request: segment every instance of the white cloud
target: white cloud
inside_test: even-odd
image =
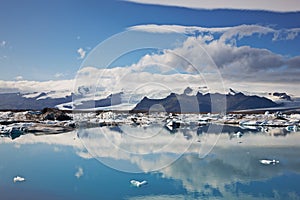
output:
[[[273,41],[282,40],[292,40],[296,38],[300,32],[300,28],[283,29],[279,30],[269,27],[262,26],[258,25],[242,25],[231,27],[212,27],[212,28],[193,26],[171,25],[164,25],[149,24],[145,25],[140,25],[129,27],[128,30],[133,31],[138,31],[154,33],[181,33],[189,35],[204,35],[209,36],[213,34],[218,33],[222,34],[221,39],[225,41],[232,39],[242,39],[243,37],[250,36],[254,34],[262,35],[267,34],[273,34]]]
[[[267,49],[253,47],[244,45],[240,46],[237,45],[237,40],[250,36],[258,38],[262,35],[270,34],[274,40],[291,40],[298,36],[299,29],[290,29],[278,30],[268,27],[256,25],[242,25],[233,27],[215,28],[191,27],[167,25],[152,25],[143,25],[131,27],[130,30],[143,31],[158,33],[170,33],[173,31],[187,34],[187,38],[182,45],[174,49],[165,50],[160,54],[147,55],[140,59],[138,64],[146,66],[155,64],[163,66],[171,66],[177,70],[181,67],[187,72],[191,72],[188,63],[192,63],[195,68],[200,72],[205,72],[205,65],[208,72],[211,66],[210,57],[219,68],[218,71],[222,76],[222,80],[230,87],[230,85],[247,85],[247,88],[257,92],[258,88],[265,91],[275,90],[280,87],[287,91],[288,90],[293,94],[299,95],[299,92],[294,88],[295,84],[299,84],[299,78],[297,78],[300,74],[299,68],[300,64],[300,59],[297,57],[287,57],[283,55],[277,54]],[[284,72],[285,76],[281,76]],[[266,87],[263,90],[262,86]],[[219,81],[217,78],[215,81]]]
[[[80,56],[79,59],[84,59],[86,55],[86,51],[82,48],[79,48],[77,51],[77,52],[79,55]]]
[[[3,40],[4,41],[0,41],[0,47],[4,48],[5,46],[6,48],[7,42]]]
[[[83,168],[82,167],[78,167],[78,169],[76,173],[75,172],[75,177],[79,178],[78,179],[82,176],[84,175]]]
[[[243,25],[232,27],[214,28],[159,25],[151,25],[142,25],[129,28],[130,30],[147,31],[158,33],[168,33],[174,31],[187,34],[186,39],[183,43],[178,43],[175,48],[165,49],[157,53],[150,53],[141,57],[139,61],[132,65],[105,69],[93,67],[85,67],[79,70],[74,80],[66,80],[48,81],[42,82],[21,80],[21,76],[17,79],[20,81],[0,81],[0,92],[5,92],[10,91],[25,93],[32,92],[49,92],[54,89],[57,92],[50,94],[62,97],[68,95],[74,90],[77,92],[77,88],[83,86],[89,89],[89,93],[86,94],[88,98],[104,98],[113,93],[123,92],[127,95],[123,95],[123,103],[131,104],[136,103],[145,96],[152,98],[164,98],[172,92],[181,93],[188,86],[192,88],[198,88],[201,86],[208,86],[207,92],[219,92],[223,93],[228,87],[233,87],[241,91],[248,90],[251,92],[262,91],[277,91],[279,88],[285,92],[296,95],[300,95],[299,91],[296,86],[299,82],[300,70],[299,72],[300,61],[299,56],[290,58],[273,52],[267,49],[256,48],[244,45],[238,46],[236,41],[245,37],[260,37],[260,35],[271,34],[274,40],[287,39],[293,39],[297,36],[299,29],[294,29],[278,30],[268,27],[256,25]],[[63,74],[57,73],[54,77],[62,77]],[[85,52],[81,47],[78,52]]]
[[[286,1],[278,0],[250,0],[252,1],[244,0],[216,0],[212,1],[208,0],[171,0],[173,1],[167,0],[125,0],[125,1],[143,4],[161,5],[166,6],[172,6],[189,8],[196,9],[206,9],[210,10],[217,9],[227,9],[250,10],[263,10],[277,12],[295,12],[300,11],[300,4],[298,0],[284,0]]]
[[[298,36],[300,32],[300,28],[294,28],[290,29],[284,29],[280,31],[276,32],[275,33],[273,39],[274,41],[281,40],[293,40]]]
[[[15,80],[19,81],[23,80],[23,76],[17,76],[16,75]]]
[[[62,73],[57,73],[53,76],[56,78],[60,78],[64,77],[64,74]]]
[[[51,81],[53,80],[40,82],[41,81],[29,81],[25,80],[13,81],[6,81],[0,80],[0,93],[11,92],[29,93],[40,92],[49,92],[48,97],[65,97],[66,95],[70,95],[70,94],[73,90],[74,80],[63,80]]]
[[[224,32],[229,29],[229,27],[219,28],[209,28],[193,26],[172,25],[160,25],[152,24],[149,24],[145,25],[140,25],[129,27],[128,30],[139,31],[151,32],[156,33],[170,33],[174,32],[190,34],[196,32],[194,31],[205,32],[220,32],[220,33]]]

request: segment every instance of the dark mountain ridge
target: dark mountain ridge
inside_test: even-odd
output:
[[[235,111],[240,110],[275,107],[280,105],[264,97],[254,96],[249,96],[242,93],[241,92],[233,94],[223,94],[217,93],[209,94],[211,93],[203,94],[199,92],[195,95],[191,96],[184,94],[178,94],[172,93],[165,98],[161,99],[151,99],[144,97],[136,106],[132,111],[135,112],[149,112],[156,104],[160,105],[166,112],[183,113],[197,113],[201,112],[205,113],[210,112],[214,112],[221,113]]]

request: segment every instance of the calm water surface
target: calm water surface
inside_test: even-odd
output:
[[[107,127],[87,129],[56,135],[43,135],[37,136],[30,134],[22,135],[14,139],[4,137],[0,137],[0,189],[1,199],[275,199],[300,199],[300,132],[289,132],[283,129],[257,130],[242,129],[238,127],[202,127],[182,128],[171,132],[159,126],[145,127],[120,126],[122,127]],[[260,159],[275,159],[281,162],[276,165],[264,165],[259,162]],[[138,188],[130,184],[131,178],[140,181],[146,180],[148,184]],[[13,178],[18,175],[24,177],[27,181],[14,183]],[[237,132],[244,133],[240,138]]]

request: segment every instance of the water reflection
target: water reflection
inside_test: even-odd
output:
[[[170,133],[163,131],[153,137],[143,140],[135,141],[133,135],[140,134],[139,139],[144,137],[147,132],[157,132],[154,127],[147,128],[142,134],[140,129],[126,127],[122,127],[123,131],[123,135],[118,132],[113,132],[105,127],[94,129],[84,130],[85,135],[82,139],[90,152],[98,159],[111,167],[121,170],[134,170],[146,172],[156,169],[163,177],[180,180],[187,191],[192,193],[196,193],[201,197],[214,197],[218,196],[228,199],[236,198],[237,192],[241,195],[251,197],[256,191],[244,192],[242,188],[253,182],[266,182],[272,184],[272,178],[283,176],[287,173],[300,174],[299,146],[297,140],[300,139],[299,133],[293,133],[281,128],[272,128],[265,132],[238,127],[228,126],[224,126],[221,134],[216,134],[209,131],[207,126],[182,129],[178,129],[176,134]],[[286,191],[285,193],[279,192],[282,189],[274,187],[272,194],[265,195],[262,190],[262,195],[271,198],[275,195],[283,195],[285,198],[292,194],[297,196],[296,190]],[[211,145],[215,146],[208,156],[203,159],[199,159],[199,150]],[[280,160],[280,164],[268,166],[263,165],[258,161],[261,159],[275,159]],[[134,164],[134,168],[124,168],[119,164],[123,162],[110,162],[107,160],[114,161],[127,161],[126,166]],[[217,144],[213,144],[217,140]]]
[[[76,132],[54,135],[37,136],[30,134],[23,135],[13,140],[9,138],[1,138],[0,145],[13,144],[18,151],[24,146],[30,144],[46,144],[56,148],[56,153],[65,147],[72,147],[77,157],[86,160],[97,159],[104,164],[119,170],[144,173],[151,172],[150,175],[155,177],[159,176],[160,181],[167,184],[165,180],[179,181],[184,190],[171,195],[169,191],[163,190],[157,194],[152,191],[138,195],[134,193],[126,196],[127,199],[196,199],[211,198],[238,199],[271,199],[277,197],[281,199],[299,199],[299,194],[297,186],[300,182],[300,175],[299,145],[300,133],[287,131],[283,128],[274,128],[267,131],[246,129],[238,126],[223,126],[222,134],[215,133],[206,126],[178,128],[175,134],[161,127],[155,126],[143,127],[122,126],[118,127],[103,127],[80,130]],[[76,166],[71,169],[73,171],[72,175],[79,181],[86,174],[92,173],[80,166]],[[263,165],[258,161],[261,159],[275,159],[281,162],[277,165]],[[214,146],[205,158],[199,158],[203,149],[209,149]],[[156,185],[150,180],[148,189]],[[111,189],[120,183],[111,183]],[[48,185],[55,184],[54,181]]]

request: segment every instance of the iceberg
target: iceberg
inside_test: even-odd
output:
[[[25,181],[25,178],[18,176],[17,176],[13,178],[13,182],[16,183],[17,182],[21,182]]]
[[[274,160],[273,158],[273,160],[263,159],[259,161],[261,162],[259,163],[265,164],[263,165],[268,165],[273,164],[274,165],[279,163],[279,161],[278,160]]]
[[[130,181],[131,185],[132,185],[136,187],[140,187],[147,184],[147,180],[146,182],[145,180],[141,182],[136,180],[132,180]]]

